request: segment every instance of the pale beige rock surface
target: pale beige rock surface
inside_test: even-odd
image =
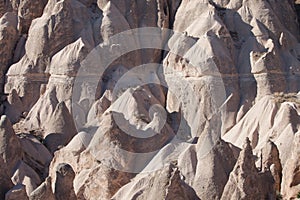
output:
[[[198,147],[196,146],[195,150],[190,150],[182,155],[179,159],[179,166],[181,166],[183,175],[185,176],[185,181],[189,183],[190,181],[192,186],[195,190],[200,199],[220,199],[227,181],[230,173],[233,169],[236,159],[233,154],[233,150],[229,146],[228,144],[221,140],[220,140],[207,155],[202,156],[199,152],[195,161],[192,154],[197,154]],[[187,163],[193,163],[191,166]],[[193,172],[194,176],[189,173]]]
[[[225,186],[221,199],[274,199],[276,193],[274,187],[273,188],[274,180],[267,174],[262,174],[264,173],[259,174],[257,169],[255,166],[254,159],[251,146],[250,141],[247,137],[247,139],[234,168],[230,174],[227,184]]]
[[[129,199],[140,199],[138,200],[147,199],[151,200],[158,199],[166,199],[191,200],[195,200],[199,199],[196,194],[195,191],[182,180],[183,177],[178,167],[172,164],[166,166],[160,170],[153,173],[137,175],[130,183],[124,186],[116,193],[112,199],[118,199],[122,200]]]
[[[0,2],[0,119],[0,199],[28,198],[33,200],[76,199],[173,199],[277,199],[281,195],[283,199],[295,199],[300,191],[299,183],[300,67],[299,21],[300,11],[299,2],[291,0],[284,1],[266,0],[99,0],[7,0]],[[152,26],[152,29],[133,30]],[[148,38],[143,38],[138,35],[143,33]],[[174,33],[167,31],[169,27]]]

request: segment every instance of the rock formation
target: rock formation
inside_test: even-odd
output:
[[[73,181],[75,177],[75,174],[71,166],[67,164],[62,163],[57,166],[56,177],[54,184],[54,190],[55,196],[57,200],[70,199],[75,199],[76,197],[73,186]]]
[[[1,115],[0,126],[0,154],[6,167],[8,171],[6,171],[7,174],[12,175],[13,171],[13,170],[17,164],[17,162],[21,159],[22,155],[22,150],[20,142],[18,139],[17,135],[15,133],[9,120],[4,114],[2,117]]]
[[[48,177],[43,183],[30,194],[29,199],[32,200],[55,200],[55,197],[52,191],[51,184],[51,177]]]
[[[281,188],[282,186],[282,194],[287,198],[295,198],[298,194],[299,196],[299,184],[300,180],[299,175],[300,175],[299,166],[299,141],[300,137],[298,132],[295,136],[295,139],[293,145],[293,149],[291,157],[288,159],[283,170],[283,178]]]
[[[228,181],[224,189],[221,199],[274,199],[276,193],[273,186],[274,180],[268,177],[267,174],[259,174],[255,164],[253,155],[252,150],[249,139],[247,138],[246,142],[240,154],[236,164],[234,168],[230,174]]]
[[[18,185],[14,186],[11,190],[7,192],[5,196],[5,200],[10,200],[21,199],[28,200],[28,195],[27,197],[25,186],[20,184],[21,185]]]
[[[134,178],[130,183],[126,185],[116,193],[112,199],[150,199],[148,200],[157,199],[176,199],[180,200],[189,199],[197,200],[199,199],[196,194],[195,191],[182,180],[182,176],[178,168],[173,163],[164,168],[152,174],[143,175],[139,175]]]
[[[295,199],[300,193],[299,169],[300,165],[299,147],[300,113],[300,39],[299,30],[300,2],[292,0],[280,1],[268,0],[99,0],[6,0],[0,2],[0,166],[0,199],[29,199],[33,200],[78,199],[86,200],[99,199],[208,199]]]

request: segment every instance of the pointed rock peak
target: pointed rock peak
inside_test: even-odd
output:
[[[64,111],[62,112],[67,111],[67,113],[69,113],[67,108],[65,102],[61,102],[57,104],[55,111],[59,112]]]
[[[253,154],[252,149],[251,142],[249,138],[247,136],[246,139],[243,145],[243,148],[242,152],[248,155],[251,154],[252,155]]]
[[[10,93],[7,98],[7,102],[9,103],[8,108],[5,109],[8,111],[8,116],[10,119],[13,124],[15,122],[13,121],[18,121],[18,117],[17,116],[21,114],[24,110],[24,107],[20,97],[15,89],[13,89]]]
[[[243,148],[241,152],[240,153],[237,164],[235,168],[237,168],[237,166],[241,166],[241,170],[244,171],[250,171],[257,172],[257,170],[255,166],[255,162],[251,145],[251,143],[248,137],[247,137],[243,146]]]
[[[75,124],[73,117],[70,113],[65,103],[61,102],[57,104],[55,109],[45,126],[45,131],[47,136],[45,138],[45,144],[46,146],[50,151],[52,153],[61,147],[67,144],[77,132]]]
[[[274,162],[275,158],[278,161],[280,161],[279,156],[279,151],[277,147],[274,142],[273,142],[270,140],[268,140],[266,144],[262,150],[262,156],[264,161]]]
[[[7,133],[11,133],[9,130],[11,130],[13,133],[12,125],[10,121],[9,120],[6,115],[2,115],[0,121],[0,130],[3,129],[6,131],[8,131],[10,132]]]
[[[6,137],[10,138],[12,137],[16,137],[15,133],[12,127],[12,125],[9,119],[6,115],[2,115],[0,121],[0,137]]]
[[[170,175],[168,184],[166,188],[166,195],[165,199],[169,200],[174,199],[192,199],[199,200],[198,196],[197,196],[195,191],[182,180],[180,171],[177,166],[177,164],[171,163],[169,167],[169,173],[168,175],[169,177]]]
[[[47,126],[46,127],[47,132],[60,133],[66,133],[69,131],[73,132],[71,133],[73,137],[74,132],[76,132],[75,124],[73,120],[73,118],[68,109],[65,103],[66,102],[61,102],[57,104],[54,111],[49,120],[49,122]]]
[[[263,154],[272,154],[272,152],[276,153],[275,152],[279,154],[278,148],[277,147],[273,141],[269,140],[268,140],[266,144],[262,150],[263,152]]]
[[[243,145],[243,149],[240,154],[237,162],[233,170],[230,174],[229,179],[224,189],[221,199],[227,200],[228,199],[273,199],[274,193],[273,189],[274,187],[273,178],[271,181],[269,173],[259,174],[254,162],[254,156],[252,155],[252,151],[251,144],[249,138],[246,138],[245,144]]]
[[[275,182],[275,186],[277,191],[280,191],[281,186],[282,172],[282,167],[281,162],[279,156],[279,150],[278,150],[276,145],[270,140],[269,139],[265,146],[262,150],[261,160],[262,172],[271,172],[271,174]]]
[[[14,104],[16,102],[21,102],[20,98],[16,90],[17,89],[13,89],[10,93],[7,98],[9,103],[12,104]]]
[[[249,138],[250,137],[246,137],[245,141],[243,145],[243,149],[249,148],[248,147],[249,145],[252,151],[251,145],[251,142]]]

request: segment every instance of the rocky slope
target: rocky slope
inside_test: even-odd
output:
[[[78,199],[82,200],[105,199],[125,200],[132,199],[237,199],[295,199],[300,196],[300,151],[299,147],[300,109],[300,84],[299,1],[254,0],[45,0],[9,0],[0,2],[0,72],[0,199],[28,199],[33,200]]]

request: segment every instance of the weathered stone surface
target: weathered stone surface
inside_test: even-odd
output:
[[[281,190],[281,185],[280,187],[282,176],[282,167],[279,156],[279,152],[276,146],[273,142],[269,141],[268,142],[264,147],[261,152],[261,167],[262,172],[270,171],[272,175],[275,182],[275,188],[277,193],[279,193]]]
[[[60,147],[58,146],[63,146],[67,144],[77,132],[74,121],[72,116],[69,112],[64,102],[60,102],[62,103],[58,103],[54,111],[50,117],[48,122],[45,125],[45,134],[46,132],[45,140],[45,144],[52,154],[55,151]]]
[[[0,156],[1,156],[6,167],[6,173],[10,176],[11,176],[15,167],[17,163],[22,157],[22,151],[21,147],[20,142],[16,134],[15,134],[11,124],[8,118],[4,115],[1,116],[0,125]]]
[[[7,165],[2,157],[0,157],[0,163],[2,167],[1,166],[0,175],[0,197],[1,199],[5,199],[5,195],[13,186],[13,184],[11,180],[10,179],[10,175],[6,172],[10,171],[7,169]]]
[[[295,1],[255,0],[149,0],[145,1],[123,0],[6,0],[0,2],[0,114],[8,115],[0,119],[0,199],[26,198],[23,189],[13,188],[10,178],[16,184],[24,184],[30,199],[38,200],[71,199],[217,199],[275,199],[275,191],[285,199],[295,198],[299,191],[299,159],[300,99],[300,49],[299,38],[299,4],[294,5]],[[132,29],[151,27],[159,34]],[[138,37],[139,33],[145,34],[147,38]],[[242,147],[246,138],[251,138],[248,142]],[[167,28],[171,28],[175,32],[170,34]],[[126,30],[126,36],[119,34]],[[120,53],[128,48],[130,52]],[[103,73],[101,78],[97,71]]]
[[[20,33],[28,33],[29,28],[33,19],[34,19],[41,16],[43,14],[43,10],[47,2],[47,0],[32,1],[24,0],[20,0],[20,3],[18,7],[18,29]]]
[[[255,166],[254,159],[251,146],[250,144],[250,140],[247,138],[245,145],[244,145],[236,164],[233,170],[230,174],[229,179],[224,189],[221,199],[274,199],[275,197],[274,180],[266,174],[259,174],[257,169]]]
[[[18,122],[21,118],[24,110],[22,101],[21,100],[16,91],[17,90],[12,90],[10,94],[9,94],[7,98],[7,102],[5,102],[5,113],[12,123],[14,123]]]
[[[54,180],[54,190],[55,196],[57,200],[72,199],[76,199],[76,198],[73,186],[73,181],[75,177],[75,174],[71,166],[67,164],[63,163],[62,163],[58,165],[56,171],[56,177]]]
[[[48,167],[53,157],[47,148],[35,137],[29,134],[23,134],[19,135],[21,145],[24,153],[23,158],[24,162],[26,163],[40,175],[38,176],[45,178],[48,174]]]
[[[222,195],[225,186],[228,180],[230,172],[232,171],[234,166],[236,162],[236,158],[234,157],[232,149],[230,148],[228,144],[221,140],[205,155],[202,155],[196,152],[200,152],[200,144],[194,148],[189,149],[179,157],[179,165],[185,178],[185,181],[193,187],[200,199],[220,199]]]
[[[32,200],[55,200],[55,197],[52,191],[51,184],[51,177],[47,177],[45,181],[37,188],[30,194],[29,199]]]
[[[17,164],[16,169],[11,179],[12,179],[12,181],[15,185],[20,184],[22,184],[26,186],[26,191],[27,195],[31,195],[29,194],[36,189],[41,183],[41,180],[39,176],[32,168],[22,161],[21,161]]]
[[[25,54],[22,59],[11,67],[8,73],[8,82],[5,89],[8,92],[15,88],[20,96],[23,97],[23,103],[26,109],[30,109],[40,96],[40,89],[41,85],[47,83],[49,76],[48,72],[46,70],[50,62],[52,56],[53,56],[67,45],[73,42],[82,35],[86,34],[88,35],[93,33],[90,32],[86,33],[85,30],[90,30],[91,26],[90,22],[91,20],[91,14],[85,6],[76,0],[66,0],[64,1],[48,1],[41,17],[32,21],[31,28],[29,29],[28,38],[25,45]],[[34,79],[35,84],[31,83]],[[89,21],[89,24],[84,22]]]
[[[198,200],[199,198],[194,190],[182,180],[183,177],[178,167],[173,164],[169,164],[171,165],[166,166],[162,169],[153,173],[147,174],[141,174],[137,176],[129,183],[121,188],[112,198],[113,199],[123,200],[128,199],[150,200],[159,199],[165,199],[172,200],[170,199],[187,200]]]
[[[10,190],[5,194],[5,200],[12,200],[21,199],[28,200],[28,196],[27,196],[25,187],[26,186],[18,184],[20,185],[16,185]]]
[[[299,133],[297,133],[294,140],[293,145],[293,149],[290,159],[289,157],[285,166],[284,165],[283,174],[283,178],[281,186],[282,190],[281,189],[283,196],[287,199],[298,198],[300,187],[300,173],[299,169],[300,165],[299,155],[300,149],[299,145],[300,137]]]
[[[270,96],[266,96],[257,102],[237,124],[229,131],[222,137],[225,141],[229,142],[240,148],[242,147],[243,141],[247,136],[251,141],[252,148],[256,150],[260,150],[267,144],[269,140],[273,141],[276,145],[279,151],[279,157],[282,165],[284,165],[287,159],[291,152],[291,147],[290,143],[292,143],[294,139],[294,135],[297,131],[299,126],[299,122],[298,109],[295,103],[296,99],[289,102],[288,98],[284,97],[276,96],[274,97]]]
[[[4,91],[5,75],[9,67],[12,63],[14,48],[18,39],[17,24],[17,17],[14,13],[10,12],[6,12],[0,19],[0,43],[1,47],[0,54],[2,55],[0,59],[0,92],[3,93]],[[0,14],[1,16],[1,12],[0,10]],[[2,3],[5,2],[4,0]]]

